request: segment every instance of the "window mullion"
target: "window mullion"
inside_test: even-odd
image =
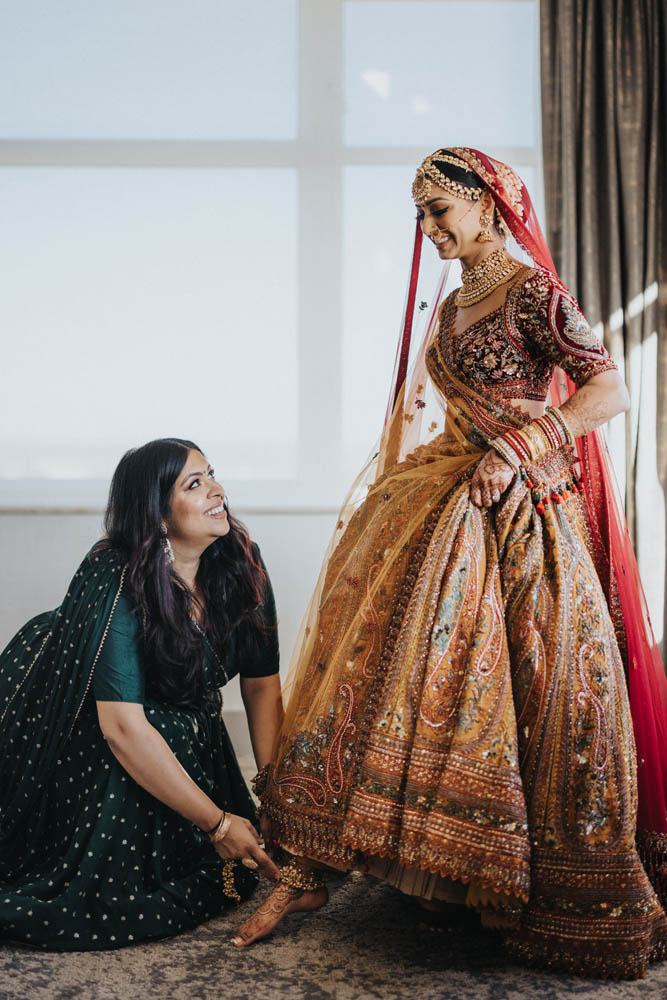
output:
[[[299,186],[299,473],[302,483],[320,483],[318,501],[335,499],[340,485],[336,474],[340,466],[341,441],[342,297],[342,3],[338,0],[300,0],[299,142],[302,150]]]

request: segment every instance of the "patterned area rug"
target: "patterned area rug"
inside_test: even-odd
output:
[[[652,968],[646,980],[630,983],[604,983],[529,971],[507,963],[497,935],[481,930],[475,918],[465,913],[435,930],[424,927],[424,915],[413,902],[396,891],[360,875],[329,878],[331,902],[315,915],[291,915],[270,939],[244,952],[227,943],[237,925],[245,919],[269,889],[262,886],[253,900],[233,912],[174,939],[103,953],[48,954],[13,946],[0,946],[0,999],[5,1000],[199,1000],[330,1000],[436,1000],[514,1000],[521,997],[548,1000],[571,996],[583,1000],[667,999],[667,963]]]

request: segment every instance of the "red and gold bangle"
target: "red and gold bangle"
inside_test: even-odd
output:
[[[564,445],[572,442],[573,438],[562,415],[549,412],[520,428],[509,428],[501,435],[490,443],[492,448],[517,472],[524,465],[537,464]]]
[[[531,460],[532,456],[530,448],[524,437],[522,436],[521,431],[510,428],[503,437],[510,442],[512,446],[519,456],[522,464]]]
[[[556,407],[548,406],[546,412],[559,426],[564,436],[563,444],[572,446],[575,440],[574,436],[562,412]]]
[[[560,426],[546,414],[541,417],[536,418],[534,422],[538,425],[545,434],[553,450],[557,450],[564,442],[561,440],[562,434]]]
[[[512,468],[515,473],[518,473],[522,464],[521,460],[512,446],[508,442],[504,435],[490,442],[490,447]]]

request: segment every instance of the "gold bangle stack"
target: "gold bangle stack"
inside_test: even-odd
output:
[[[535,419],[520,429],[512,428],[491,442],[491,446],[517,473],[523,466],[540,464],[545,458],[562,447],[574,445],[574,437],[562,413],[554,407],[548,407],[544,415]]]

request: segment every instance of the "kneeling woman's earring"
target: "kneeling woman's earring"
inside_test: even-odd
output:
[[[480,216],[479,222],[482,227],[481,231],[477,237],[477,242],[493,242],[494,237],[492,235],[489,230],[493,222],[493,218],[489,213],[483,212]]]
[[[162,537],[162,546],[164,554],[168,564],[172,564],[174,561],[174,556],[172,547],[169,539],[166,525],[163,522],[160,527],[160,534]]]

